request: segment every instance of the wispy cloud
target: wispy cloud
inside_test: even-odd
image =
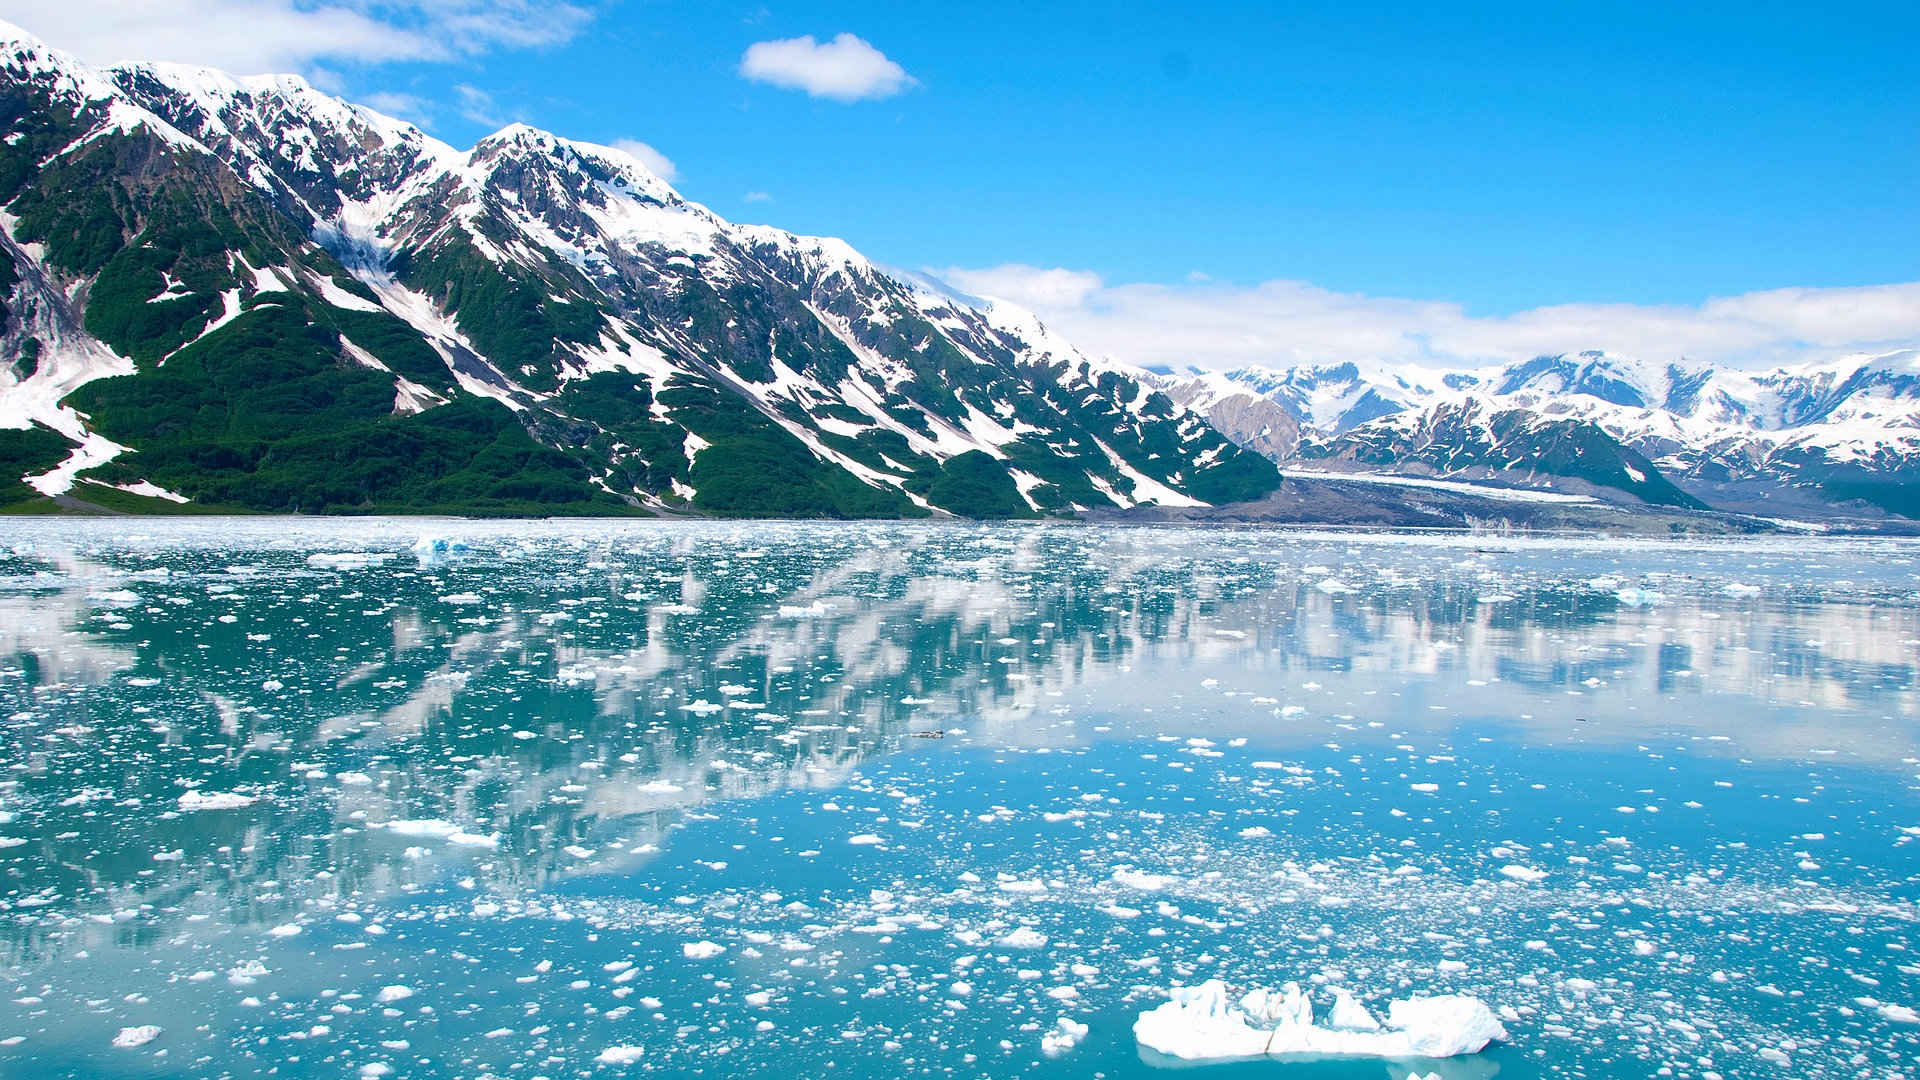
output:
[[[0,16],[18,23],[50,43],[98,63],[132,60],[165,60],[205,65],[241,73],[309,71],[322,61],[361,64],[409,60],[439,61],[475,57],[499,50],[548,46],[571,40],[592,18],[591,11],[572,3],[542,3],[531,0],[342,0],[314,3],[297,0],[0,0]]]
[[[1689,359],[1732,366],[1763,367],[1920,343],[1920,282],[1857,287],[1775,289],[1716,298],[1694,305],[1562,304],[1491,316],[1473,315],[1456,302],[1342,293],[1295,281],[1271,281],[1247,287],[1198,281],[1180,284],[1109,284],[1090,271],[1013,265],[928,271],[970,293],[1003,299],[1029,308],[1084,348],[1136,364],[1217,368],[1376,361],[1431,367],[1511,362],[1542,354],[1598,348],[1653,360]]]
[[[811,96],[847,103],[896,95],[918,84],[898,63],[894,62],[866,41],[850,33],[842,33],[823,44],[810,35],[797,38],[759,42],[750,46],[742,57],[739,73],[748,80],[803,91]]]
[[[763,191],[748,191],[743,197],[743,201],[747,203],[760,203],[771,202],[773,198],[770,193]]]
[[[631,155],[655,175],[670,183],[676,180],[678,176],[677,166],[669,157],[648,143],[639,140],[623,138],[615,141],[614,147]]]
[[[436,110],[435,104],[427,99],[414,94],[392,91],[376,91],[362,96],[361,103],[379,112],[405,120],[422,127],[430,127]]]
[[[462,83],[453,87],[457,100],[457,106],[462,116],[473,123],[485,126],[499,126],[503,122],[494,99],[490,93],[473,85]]]

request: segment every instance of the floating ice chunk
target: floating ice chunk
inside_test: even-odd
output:
[[[1663,602],[1665,596],[1657,591],[1634,587],[1626,587],[1618,590],[1615,594],[1617,600],[1621,605],[1632,608],[1651,608]]]
[[[1048,942],[1047,937],[1030,927],[1021,926],[998,938],[998,944],[1005,948],[1020,949],[1037,949],[1045,947]]]
[[[1140,1014],[1132,1028],[1137,1042],[1145,1048],[1186,1060],[1225,1060],[1266,1057],[1273,1033],[1250,1024],[1248,1016],[1230,1001],[1225,983],[1210,979],[1197,986],[1173,988],[1170,1001]]]
[[[411,547],[411,553],[423,562],[437,561],[466,554],[469,550],[467,544],[459,540],[439,536],[423,535]]]
[[[697,942],[685,943],[682,947],[683,956],[688,959],[699,960],[710,959],[718,956],[726,951],[726,947],[705,939]]]
[[[1311,1002],[1296,983],[1287,983],[1279,992],[1257,989],[1233,1002],[1223,981],[1210,980],[1195,987],[1174,988],[1170,1001],[1140,1014],[1133,1029],[1141,1047],[1186,1060],[1224,1060],[1302,1055],[1333,1055],[1386,1058],[1447,1057],[1478,1052],[1494,1041],[1504,1041],[1508,1035],[1496,1015],[1480,1000],[1460,994],[1390,1001],[1385,1024],[1380,1024],[1346,991],[1339,991],[1327,1026],[1314,1024]]]
[[[308,556],[306,560],[307,564],[317,569],[334,569],[339,570],[361,568],[382,564],[391,557],[389,553],[356,551],[342,552],[316,553]]]
[[[258,799],[230,792],[204,793],[193,789],[178,797],[177,806],[182,811],[225,810],[242,808],[252,805]]]
[[[1907,1024],[1920,1024],[1920,1013],[1911,1007],[1893,1004],[1882,1004],[1877,1010],[1880,1016],[1892,1022]]]
[[[406,836],[421,836],[443,838],[459,831],[459,827],[452,822],[441,819],[402,819],[385,822],[384,826],[389,832]]]
[[[118,1048],[137,1048],[148,1044],[160,1036],[163,1028],[152,1025],[122,1027],[111,1043]]]
[[[872,846],[882,844],[884,840],[876,834],[857,834],[849,838],[848,843],[857,846]]]
[[[1085,1037],[1089,1030],[1086,1024],[1077,1022],[1067,1017],[1059,1017],[1054,1028],[1042,1036],[1042,1050],[1045,1055],[1051,1057],[1062,1055],[1073,1049]]]
[[[440,597],[441,602],[451,605],[474,605],[482,603],[482,598],[477,594],[470,592],[447,594]]]
[[[411,987],[400,984],[394,984],[382,988],[376,995],[376,1003],[389,1003],[406,999],[414,996],[415,992]]]
[[[1540,869],[1519,864],[1509,864],[1500,870],[1501,874],[1513,880],[1524,882],[1537,882],[1548,876],[1548,872]]]
[[[288,923],[273,927],[268,932],[272,937],[291,937],[301,934],[303,928],[297,924]]]
[[[1318,582],[1315,587],[1318,591],[1331,595],[1346,593],[1354,591],[1351,586],[1333,577],[1327,577]]]
[[[1328,1013],[1327,1026],[1337,1029],[1357,1031],[1378,1031],[1382,1025],[1351,992],[1342,988],[1336,988],[1334,1005]]]
[[[1272,837],[1272,832],[1267,826],[1251,826],[1239,830],[1239,837],[1245,839],[1254,839]]]
[[[600,1064],[621,1065],[630,1065],[639,1062],[645,1054],[643,1048],[635,1045],[618,1045],[605,1048],[596,1056],[595,1061]]]
[[[1129,867],[1120,867],[1112,871],[1112,880],[1121,885],[1143,891],[1160,891],[1178,879],[1168,876],[1149,873]]]

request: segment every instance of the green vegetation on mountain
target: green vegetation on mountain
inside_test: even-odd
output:
[[[925,492],[925,497],[934,504],[964,517],[983,519],[1026,518],[1037,516],[1021,497],[1017,485],[1003,464],[984,452],[975,450],[957,455],[946,462]]]
[[[430,254],[402,256],[393,267],[402,281],[433,298],[454,313],[456,323],[477,349],[515,380],[535,391],[549,391],[559,386],[557,356],[561,346],[597,343],[607,322],[595,303],[567,295],[580,283],[571,267],[547,264],[544,277],[529,271],[512,272],[485,255],[465,235],[455,235]]]
[[[448,511],[468,513],[627,512],[628,507],[590,485],[585,469],[569,455],[535,442],[504,405],[465,396],[416,416],[394,416],[391,377],[344,359],[331,320],[340,313],[286,292],[258,296],[250,310],[148,372],[89,383],[70,398],[107,437],[139,445],[139,451],[91,474],[114,482],[144,478],[196,500],[266,511],[344,513]]]
[[[796,438],[739,397],[710,384],[686,380],[671,385],[658,396],[675,420],[710,444],[695,455],[688,480],[696,490],[693,506],[722,516],[826,517],[834,518],[919,517],[928,514],[896,490],[870,487],[843,469],[817,458]]]
[[[67,457],[74,447],[67,438],[43,426],[35,425],[22,429],[0,429],[0,512],[19,504],[41,498],[40,493],[24,482],[24,477],[38,475],[54,468]]]

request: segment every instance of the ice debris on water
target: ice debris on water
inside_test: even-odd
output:
[[[113,1046],[119,1048],[139,1048],[152,1042],[162,1034],[162,1028],[154,1025],[124,1026],[111,1042]]]
[[[253,797],[231,792],[218,792],[206,793],[196,790],[192,790],[180,795],[177,800],[177,806],[182,811],[228,810],[245,808],[258,801]]]
[[[1234,1000],[1224,981],[1209,980],[1198,985],[1172,989],[1171,1000],[1139,1014],[1133,1031],[1141,1047],[1188,1061],[1319,1055],[1389,1058],[1448,1057],[1477,1053],[1509,1036],[1497,1016],[1480,1000],[1463,994],[1397,999],[1389,1002],[1385,1023],[1378,1021],[1349,993],[1339,995],[1325,1025],[1315,1023],[1311,1000],[1296,982],[1288,982],[1278,992],[1256,988]]]
[[[1042,1035],[1042,1052],[1049,1057],[1059,1056],[1072,1050],[1087,1034],[1089,1029],[1087,1025],[1063,1016],[1058,1018],[1054,1027]]]

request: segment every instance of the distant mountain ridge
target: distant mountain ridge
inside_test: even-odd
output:
[[[1858,510],[1920,516],[1920,351],[1906,349],[1751,373],[1701,364],[1645,362],[1601,351],[1546,355],[1503,367],[1437,372],[1363,372],[1354,365],[1274,371],[1162,372],[1153,379],[1170,397],[1206,414],[1230,436],[1282,463],[1297,461],[1539,486],[1574,481],[1661,506],[1706,506],[1748,512]]]
[[[0,360],[0,503],[35,509],[51,498],[114,509],[176,503],[261,510],[623,513],[688,511],[740,515],[1001,517],[1233,502],[1274,491],[1279,473],[1129,370],[1082,354],[1026,312],[1002,303],[975,304],[876,267],[842,241],[729,222],[685,198],[627,153],[513,125],[461,152],[404,123],[329,96],[290,76],[239,77],[162,63],[95,69],[0,23],[0,286],[6,289]]]

